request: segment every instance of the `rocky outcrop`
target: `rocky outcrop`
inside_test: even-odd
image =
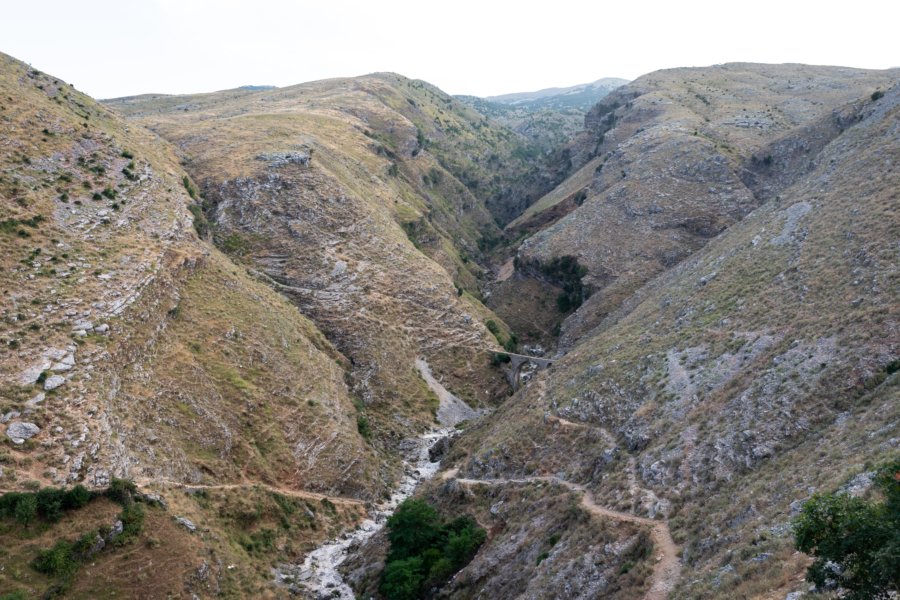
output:
[[[521,262],[542,261],[566,255],[575,256],[589,271],[582,282],[593,294],[583,307],[563,325],[561,343],[568,348],[618,308],[646,282],[685,259],[737,221],[799,179],[814,166],[816,153],[858,119],[856,107],[845,104],[870,95],[874,89],[896,82],[898,72],[809,67],[731,64],[701,69],[678,69],[651,73],[613,92],[586,115],[584,131],[570,147],[573,170],[593,160],[597,163],[584,203],[526,240],[518,249]],[[568,196],[551,194],[559,202]]]

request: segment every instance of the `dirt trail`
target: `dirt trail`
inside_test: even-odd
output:
[[[236,489],[246,489],[259,488],[282,495],[287,496],[320,501],[326,499],[335,504],[352,505],[365,505],[364,501],[352,498],[336,496],[330,496],[321,493],[278,487],[256,482],[207,485],[201,484],[193,484],[164,479],[144,479],[135,482],[138,487],[145,488],[152,485],[163,485],[187,489],[208,489],[212,490],[219,489],[225,490]]]
[[[536,476],[517,479],[477,479],[457,478],[459,468],[452,468],[445,471],[441,476],[443,480],[455,478],[460,483],[466,485],[488,485],[525,484],[537,482],[548,482],[563,486],[581,495],[581,504],[586,511],[596,516],[632,523],[649,527],[656,557],[650,588],[644,596],[644,600],[665,600],[674,587],[680,576],[681,566],[678,556],[678,549],[671,536],[670,530],[666,522],[610,509],[596,503],[590,491],[580,484],[574,483],[552,476]],[[575,429],[589,429],[598,431],[609,443],[616,444],[616,439],[609,431],[602,427],[586,423],[574,422],[547,412],[544,416],[545,422],[553,422],[563,427]],[[640,487],[636,477],[636,461],[630,456],[628,464],[628,476],[630,492],[633,496],[653,493]],[[538,403],[543,404],[546,392],[546,379],[541,377],[536,380]]]
[[[681,568],[677,547],[672,538],[668,525],[664,522],[614,510],[596,504],[591,493],[584,486],[551,476],[537,476],[518,479],[474,479],[458,478],[458,482],[465,485],[490,485],[523,484],[538,482],[548,482],[563,486],[582,495],[581,502],[584,509],[593,515],[650,527],[656,558],[650,587],[643,600],[665,600],[674,587],[680,575]],[[456,475],[456,470],[450,470],[443,475],[444,479],[448,479]]]

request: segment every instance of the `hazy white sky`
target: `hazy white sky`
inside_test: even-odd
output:
[[[633,78],[656,69],[737,61],[831,64],[868,68],[900,67],[900,5],[899,1],[851,2],[772,0],[581,1],[403,0],[253,0],[1,0],[0,50],[74,84],[77,88],[99,98],[151,92],[180,93],[218,90],[249,84],[287,85],[317,79],[389,70],[428,81],[453,94],[490,95],[586,82],[607,76]]]

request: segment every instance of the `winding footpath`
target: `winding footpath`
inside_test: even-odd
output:
[[[478,479],[456,478],[457,482],[464,485],[495,485],[526,484],[539,482],[556,484],[565,487],[574,492],[581,494],[581,505],[589,513],[596,516],[650,527],[656,558],[650,588],[644,596],[644,600],[665,600],[674,587],[680,575],[681,565],[678,556],[678,550],[672,538],[668,525],[663,521],[641,517],[628,513],[613,510],[595,503],[591,492],[582,485],[574,483],[552,476],[534,476],[517,479]],[[454,478],[459,471],[453,468],[443,475],[443,479]]]
[[[650,528],[656,559],[651,580],[651,585],[643,600],[665,600],[674,588],[681,574],[681,565],[678,555],[678,549],[672,537],[667,523],[663,520],[652,519],[614,510],[597,504],[591,492],[583,485],[567,481],[555,476],[536,476],[517,479],[471,479],[458,477],[459,468],[451,468],[442,474],[442,480],[456,479],[458,483],[465,485],[506,485],[510,484],[551,483],[565,487],[574,492],[581,494],[581,505],[588,513],[599,517],[642,525]],[[616,439],[605,428],[585,423],[574,422],[552,414],[548,413],[544,415],[544,422],[552,422],[564,428],[597,430],[609,442],[615,445]],[[653,492],[640,487],[635,476],[636,466],[634,458],[630,457],[628,463],[628,477],[630,492],[633,496],[647,495],[655,499]],[[545,395],[545,380],[541,378],[536,381],[539,402],[543,402]]]

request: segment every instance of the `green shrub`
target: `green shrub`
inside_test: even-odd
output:
[[[15,232],[21,236],[24,231],[18,228],[23,225],[34,229],[38,227],[38,225],[46,219],[41,215],[36,215],[27,219],[19,219],[11,218],[0,221],[0,231],[10,233]],[[25,233],[24,237],[28,237],[27,231]]]
[[[83,485],[79,484],[65,492],[63,499],[63,508],[68,510],[80,508],[88,504],[93,497],[93,494],[86,488]]]
[[[132,502],[125,505],[118,517],[122,522],[123,526],[123,530],[121,534],[115,538],[115,545],[124,545],[132,541],[137,538],[142,530],[145,517],[145,512],[143,506],[136,503]]]
[[[579,307],[587,296],[581,280],[587,273],[587,268],[579,264],[577,257],[566,255],[567,256],[555,257],[550,263],[539,265],[541,273],[556,284],[563,288],[563,292],[557,297],[557,307],[560,312],[566,313]]]
[[[35,493],[38,511],[44,519],[53,522],[58,521],[62,515],[65,491],[57,488],[44,488]]]
[[[486,533],[471,517],[465,516],[444,523],[436,510],[426,502],[416,499],[407,499],[387,521],[390,546],[379,589],[387,599],[410,599],[421,598],[432,588],[439,587],[470,561],[486,538]]]
[[[424,579],[422,559],[418,557],[412,557],[407,559],[390,561],[385,567],[379,591],[387,598],[391,600],[414,600],[420,597],[422,584]]]
[[[193,217],[193,225],[197,233],[201,238],[205,238],[207,236],[209,229],[209,223],[204,214],[202,207],[198,204],[192,204],[187,207]]]
[[[104,494],[111,500],[123,506],[132,502],[136,489],[136,485],[131,481],[123,479],[113,478]]]
[[[511,362],[511,358],[508,354],[504,353],[495,353],[497,352],[491,354],[491,365],[497,367],[507,363]]]
[[[871,99],[873,102],[878,100],[884,96],[884,92],[880,90],[877,90],[871,94]]]
[[[78,567],[78,560],[75,554],[73,544],[65,540],[58,540],[54,546],[50,549],[40,551],[37,557],[32,561],[31,565],[36,571],[50,576],[63,577],[70,576],[75,573]]]
[[[807,572],[807,580],[821,587],[830,578],[848,593],[842,597],[854,600],[891,597],[891,593],[900,591],[900,457],[880,469],[875,480],[875,486],[881,497],[877,502],[840,493],[817,494],[804,504],[801,513],[794,521],[794,541],[799,550],[816,557]]]
[[[15,506],[14,515],[17,522],[27,527],[33,521],[37,515],[37,510],[38,506],[36,497],[32,494],[23,494],[18,500]]]
[[[363,415],[357,415],[357,425],[358,431],[363,438],[367,439],[367,440],[371,438],[371,430],[370,425],[367,418]]]
[[[183,185],[185,189],[191,198],[196,201],[198,195],[196,190],[191,183],[191,182],[187,175],[184,175],[182,181]]]
[[[57,488],[46,488],[33,492],[24,493],[18,492],[10,492],[0,496],[0,518],[15,518],[26,527],[36,516],[51,522],[59,520],[63,512],[83,507],[93,498],[93,494],[80,484],[68,490]]]

